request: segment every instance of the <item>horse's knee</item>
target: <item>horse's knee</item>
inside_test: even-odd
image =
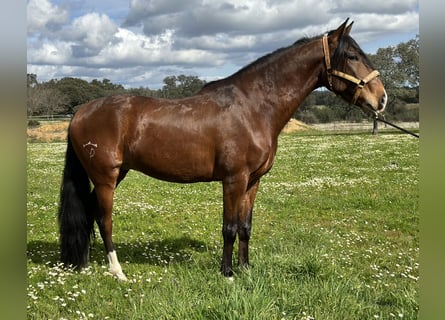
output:
[[[223,226],[222,233],[225,241],[234,242],[238,229],[238,225],[236,224],[224,224]]]
[[[244,241],[248,242],[250,240],[251,234],[251,223],[247,223],[249,222],[242,224],[238,229],[239,239],[240,241]]]

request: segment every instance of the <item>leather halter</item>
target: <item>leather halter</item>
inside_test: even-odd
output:
[[[322,39],[325,61],[327,72],[327,76],[330,90],[333,90],[332,83],[332,76],[336,76],[344,79],[356,84],[356,88],[355,93],[351,102],[352,104],[356,103],[360,95],[361,91],[366,84],[375,78],[379,76],[380,73],[376,70],[374,70],[367,76],[362,80],[337,70],[333,70],[331,64],[330,60],[330,56],[328,42],[328,36],[324,35]]]

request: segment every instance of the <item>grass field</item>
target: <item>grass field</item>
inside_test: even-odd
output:
[[[218,273],[222,248],[221,223],[222,215],[221,184],[215,183],[184,185],[161,182],[132,171],[117,189],[114,211],[114,238],[120,260],[130,282],[120,282],[107,275],[107,264],[100,237],[93,243],[90,266],[79,273],[62,269],[58,263],[58,237],[56,217],[65,143],[28,143],[27,257],[28,285],[27,314],[29,319],[348,319],[417,319],[418,306],[419,248],[418,175],[419,140],[407,135],[331,134],[294,133],[281,135],[276,162],[271,172],[262,179],[254,211],[250,258],[253,268],[236,271],[234,283],[229,282]]]

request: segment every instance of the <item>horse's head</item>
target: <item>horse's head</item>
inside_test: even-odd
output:
[[[385,109],[387,101],[387,95],[378,73],[372,66],[369,60],[365,54],[357,44],[349,35],[353,23],[347,26],[348,19],[337,29],[330,32],[322,38],[326,69],[325,86],[335,93],[339,95],[345,100],[362,108],[366,113],[376,115]]]

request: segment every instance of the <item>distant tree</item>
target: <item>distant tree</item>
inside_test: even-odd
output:
[[[159,94],[159,90],[152,90],[148,88],[142,86],[138,88],[131,88],[126,90],[126,94],[127,93],[130,95],[142,96],[151,97],[157,97],[161,94]]]
[[[387,116],[388,120],[404,120],[411,119],[411,121],[416,118],[416,112],[407,108],[407,103],[418,103],[419,99],[419,86],[420,82],[419,69],[419,35],[416,38],[403,43],[385,48],[378,49],[375,55],[368,55],[376,68],[380,71],[381,77],[388,95],[388,105],[385,113]],[[417,111],[417,120],[418,118],[418,109]]]
[[[401,99],[407,102],[418,102],[419,100],[420,73],[419,68],[419,37],[417,34],[416,38],[404,43],[400,43],[397,47],[395,52],[396,58],[401,60],[398,65],[402,71],[405,76],[406,81],[405,85],[411,92],[405,92]]]
[[[196,76],[190,76],[180,75],[176,78],[179,83],[178,88],[179,86],[181,96],[186,97],[191,96],[195,94],[204,86],[206,82],[200,79]]]
[[[163,81],[164,85],[160,91],[161,97],[166,98],[181,98],[191,96],[195,94],[204,86],[206,82],[202,80],[195,76],[187,76],[182,74],[178,76],[171,76],[165,77]]]
[[[401,59],[398,65],[402,70],[406,78],[407,84],[410,87],[419,87],[420,82],[419,61],[419,48],[420,46],[419,41],[419,37],[417,34],[416,38],[404,43],[400,43],[396,48],[395,53],[396,59]]]
[[[66,77],[59,80],[51,80],[45,83],[49,87],[58,89],[68,97],[68,113],[73,113],[75,106],[82,104],[88,101],[101,96],[101,92],[98,92],[98,90],[94,90],[87,81],[78,78]]]
[[[29,74],[28,72],[27,77],[27,88],[31,88],[38,84],[37,79],[37,75],[35,74]]]
[[[27,89],[27,115],[30,116],[41,114],[43,109],[43,102],[42,104],[43,99],[42,95],[43,95],[42,91],[38,86],[34,85],[35,86],[28,86]]]
[[[56,88],[44,88],[44,105],[43,110],[44,114],[51,116],[51,117],[58,114],[68,113],[67,107],[68,105],[68,98],[66,95]]]
[[[204,86],[205,82],[194,76],[178,75],[180,76],[169,76],[164,78],[164,85],[161,89],[153,90],[143,87],[126,89],[120,84],[114,84],[108,79],[99,80],[94,78],[91,82],[78,78],[68,77],[60,79],[53,79],[43,83],[38,83],[36,74],[27,74],[28,98],[28,114],[31,115],[47,113],[49,114],[62,113],[74,113],[79,105],[100,97],[118,94],[125,94],[156,97],[171,98],[180,98],[190,96],[196,93]]]
[[[178,98],[179,96],[179,89],[178,91],[176,80],[176,76],[168,76],[163,79],[163,81],[164,85],[161,90],[161,96],[164,98]]]
[[[29,74],[28,72],[27,77],[27,112],[28,116],[32,116],[38,112],[39,104],[38,99],[39,101],[37,89],[36,91],[35,87],[38,85],[37,79],[37,75],[35,74]]]
[[[95,79],[93,79],[90,83],[93,89],[94,91],[94,89],[98,91],[98,95],[100,92],[100,96],[104,96],[117,94],[124,93],[125,89],[122,85],[118,84],[114,84],[108,79],[103,79],[102,81]]]
[[[98,80],[94,79],[90,82],[82,79],[70,77],[66,77],[59,80],[53,79],[43,84],[51,88],[59,90],[68,97],[67,112],[72,113],[74,112],[76,107],[82,104],[97,98],[117,94],[125,94],[126,92],[125,88],[119,84],[114,84],[108,79]]]
[[[48,115],[52,116],[66,111],[66,107],[68,103],[68,97],[56,88],[43,84],[39,84],[37,80],[37,76],[32,74],[28,74],[27,79],[27,112],[28,116],[37,115]]]

